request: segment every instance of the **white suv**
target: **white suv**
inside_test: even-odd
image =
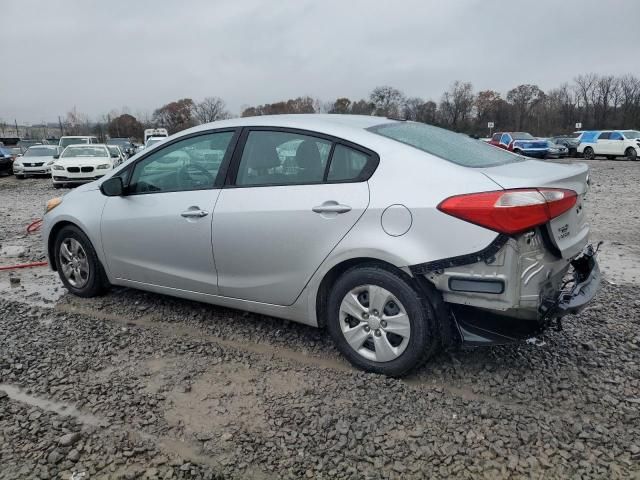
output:
[[[609,130],[599,132],[591,136],[582,135],[580,144],[577,149],[578,153],[583,155],[587,159],[594,159],[596,155],[604,156],[610,159],[623,156],[630,160],[636,160],[640,147],[640,131],[632,130]]]

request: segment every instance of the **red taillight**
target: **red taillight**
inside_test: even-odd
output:
[[[447,198],[438,205],[438,209],[443,212],[466,221],[506,234],[517,234],[546,223],[552,219],[564,213],[575,205],[577,198],[576,192],[565,189],[541,188],[532,189],[516,189],[476,193],[457,196]]]

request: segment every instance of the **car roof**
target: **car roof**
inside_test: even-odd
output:
[[[97,137],[90,135],[81,135],[77,136],[63,136],[60,138],[97,138]]]
[[[108,148],[108,145],[104,144],[88,144],[85,143],[81,144],[71,144],[66,147],[67,148],[75,147],[80,148],[97,147],[101,147]]]
[[[397,121],[385,117],[361,115],[329,114],[285,114],[283,115],[270,115],[247,117],[243,117],[218,121],[198,126],[191,129],[188,131],[193,132],[215,128],[255,126],[267,126],[293,128],[297,128],[320,132],[327,131],[335,131],[341,129],[348,130],[352,130],[356,129],[361,130],[378,125]]]
[[[34,145],[29,147],[28,149],[52,149],[59,148],[59,146],[58,145],[44,144],[37,144],[39,145]]]

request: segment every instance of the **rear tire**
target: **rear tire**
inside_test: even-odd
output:
[[[75,295],[82,297],[92,297],[100,295],[108,289],[109,285],[105,272],[89,239],[79,228],[70,225],[62,228],[57,234],[54,245],[54,259],[60,278],[67,289]]]
[[[633,147],[629,147],[625,152],[625,157],[626,155],[627,160],[633,161],[637,160],[637,151]]]
[[[593,148],[589,147],[586,147],[584,150],[583,155],[585,159],[593,160],[595,158],[595,154]]]
[[[370,372],[396,377],[403,376],[422,365],[436,350],[439,343],[434,310],[429,301],[399,274],[376,265],[353,267],[344,273],[335,283],[329,294],[327,316],[327,327],[339,351],[357,368]]]

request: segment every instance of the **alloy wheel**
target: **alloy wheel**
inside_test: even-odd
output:
[[[60,268],[63,274],[71,286],[81,289],[88,283],[90,270],[88,258],[85,250],[79,241],[73,238],[67,238],[60,244],[59,257]]]
[[[374,285],[363,285],[350,290],[345,296],[341,303],[339,312],[341,329],[345,339],[352,349],[366,359],[377,362],[389,362],[399,357],[405,350],[408,344],[411,332],[410,320],[405,308],[393,294],[384,288]]]

